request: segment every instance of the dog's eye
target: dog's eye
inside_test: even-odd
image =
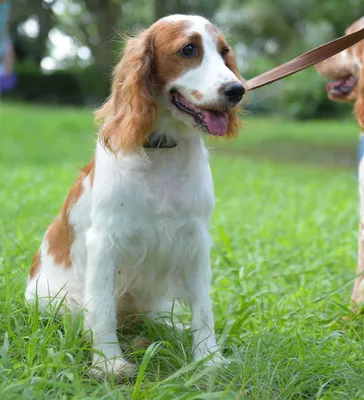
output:
[[[181,49],[180,53],[185,57],[191,57],[195,55],[196,55],[197,49],[195,45],[191,44],[189,44]]]
[[[221,52],[221,56],[224,58],[228,53],[230,50],[227,46],[226,48],[223,48]]]

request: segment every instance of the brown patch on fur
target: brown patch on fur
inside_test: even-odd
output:
[[[83,174],[86,176],[84,177],[90,176],[90,183],[92,188],[94,182],[95,166],[95,158],[93,157],[89,163],[83,168],[81,170],[81,174]]]
[[[228,127],[226,135],[227,138],[236,138],[242,125],[242,121],[240,119],[238,113],[239,111],[237,108],[230,110],[228,112],[229,123],[228,121]]]
[[[359,95],[357,101],[355,102],[354,111],[356,119],[360,127],[362,132],[364,132],[364,95]]]
[[[159,92],[164,88],[165,84],[172,81],[190,69],[198,67],[202,62],[204,54],[204,50],[201,35],[197,33],[192,33],[187,36],[184,32],[189,26],[191,22],[185,21],[178,22],[165,22],[157,23],[154,35],[155,67],[156,83]],[[197,49],[197,55],[192,57],[185,57],[179,53],[183,47],[190,44],[194,44]]]
[[[152,86],[153,40],[150,30],[146,30],[134,38],[128,40],[125,49],[124,54],[121,60],[114,70],[111,94],[107,102],[96,113],[96,119],[103,123],[106,122],[100,133],[100,139],[106,149],[113,153],[117,153],[121,149],[129,150],[133,148],[137,145],[142,145],[149,133],[151,132],[157,109],[157,106],[153,96]]]
[[[360,41],[360,42],[351,48],[355,55],[361,62],[361,69],[359,79],[356,90],[357,94],[357,100],[354,107],[355,116],[360,127],[362,132],[364,132],[364,41]],[[364,17],[360,18],[355,24],[348,29],[347,33],[349,33],[364,27]]]
[[[364,41],[360,41],[354,48],[355,54],[359,59],[361,63],[361,69],[359,79],[357,86],[357,100],[355,104],[354,110],[357,121],[360,127],[362,132],[364,132]],[[364,18],[361,18],[360,23],[361,23],[360,27],[364,27]]]
[[[196,90],[193,90],[191,93],[193,97],[197,100],[201,100],[204,96],[203,95],[200,91]]]
[[[243,82],[244,86],[246,86],[244,79],[242,78],[238,69],[235,57],[232,50],[225,40],[222,35],[218,35],[218,42],[217,47],[220,54],[222,53],[223,49],[229,49],[229,50],[225,56],[224,59],[226,65],[235,75],[239,80]]]
[[[329,79],[335,80],[340,79],[351,74],[351,66],[347,63],[346,59],[344,59],[340,53],[337,55],[335,55],[317,64],[316,68],[321,75]]]
[[[40,264],[40,251],[37,251],[32,260],[31,268],[30,269],[29,278],[32,279],[37,275],[39,270]]]
[[[232,50],[225,40],[222,35],[218,35],[218,50],[221,54],[224,48],[230,49],[225,56],[224,59],[226,65],[235,75],[243,84],[247,93],[247,86],[246,82],[242,77],[238,69],[235,57]],[[229,120],[228,129],[226,137],[229,138],[237,137],[240,128],[242,124],[238,114],[240,109],[237,107],[228,111]]]
[[[69,212],[73,205],[77,203],[82,194],[84,189],[83,184],[84,181],[89,175],[91,186],[93,185],[95,164],[94,157],[81,171],[81,173],[72,187],[57,217],[53,220],[46,233],[46,238],[48,242],[48,253],[53,256],[55,263],[62,265],[68,268],[72,266],[71,253],[71,247],[74,240],[74,231],[72,226],[69,221]]]

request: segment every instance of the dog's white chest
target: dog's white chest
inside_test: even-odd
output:
[[[152,153],[148,162],[144,162],[125,159],[125,165],[119,168],[118,182],[114,182],[114,192],[112,197],[119,200],[114,202],[113,218],[114,230],[117,240],[116,246],[120,254],[119,261],[119,269],[116,275],[116,284],[119,291],[130,290],[146,293],[151,290],[160,292],[170,288],[171,284],[178,286],[179,275],[193,263],[200,246],[209,246],[209,221],[213,206],[213,187],[211,174],[205,149],[201,146],[200,152],[193,148],[194,154],[180,152],[167,149],[160,150],[164,154]]]

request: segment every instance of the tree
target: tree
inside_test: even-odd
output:
[[[20,47],[20,59],[24,58],[39,63],[47,54],[47,46],[50,30],[56,28],[70,36],[80,45],[84,45],[90,48],[94,59],[96,69],[101,72],[108,73],[113,62],[112,57],[113,38],[120,21],[122,13],[123,0],[85,0],[81,1],[71,0],[49,0],[45,1],[19,0],[14,0],[12,4],[11,33],[16,42]],[[30,18],[34,17],[38,23],[39,31],[36,38],[31,38],[20,35],[18,29],[20,25]]]
[[[53,1],[48,2],[25,0],[12,0],[11,7],[10,34],[15,43],[15,48],[17,59],[24,60],[29,60],[39,64],[42,59],[47,53],[47,44],[49,32],[55,24],[53,17],[52,7]],[[31,17],[33,17],[38,21],[39,31],[36,38],[25,37],[19,33],[19,26]]]

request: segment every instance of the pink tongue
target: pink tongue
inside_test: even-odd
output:
[[[223,136],[227,133],[228,123],[228,117],[227,113],[218,111],[214,111],[204,110],[202,112],[204,119],[211,134],[215,136]]]
[[[327,91],[330,91],[334,89],[338,89],[344,91],[345,91],[345,88],[348,87],[351,89],[355,84],[356,83],[356,79],[352,76],[330,82],[327,83],[326,87]]]
[[[346,77],[345,79],[341,79],[333,81],[327,83],[326,87],[327,91],[329,91],[333,89],[338,88],[344,84],[346,80]]]

